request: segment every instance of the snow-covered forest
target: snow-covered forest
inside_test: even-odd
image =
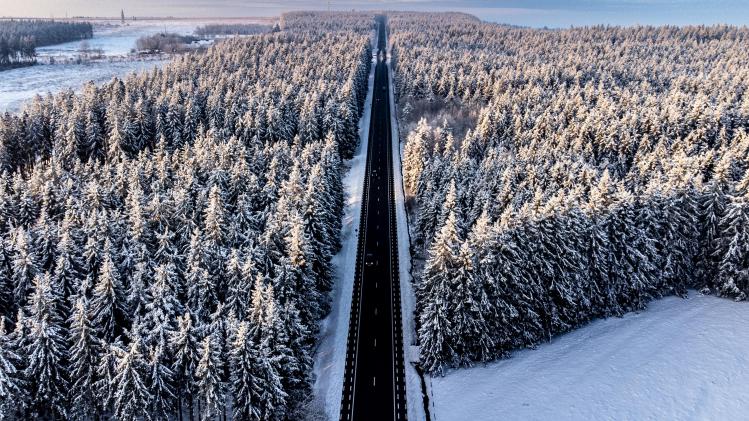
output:
[[[318,322],[328,310],[332,255],[338,249],[343,199],[341,180],[343,161],[351,156],[358,142],[358,119],[363,107],[371,56],[369,28],[335,31],[313,22],[315,14],[288,19],[283,32],[226,40],[200,55],[183,55],[167,67],[98,86],[89,84],[80,95],[69,92],[35,99],[22,114],[0,117],[0,316],[0,418],[115,419],[210,419],[293,419],[309,397],[309,376]]]
[[[418,333],[423,366],[432,372],[503,357],[511,350],[534,345],[595,319],[641,309],[653,298],[695,289],[742,301],[749,292],[749,175],[747,168],[749,97],[745,92],[749,75],[748,29],[727,26],[659,27],[596,27],[555,30],[525,29],[484,23],[462,14],[393,14],[389,20],[396,65],[395,75],[401,125],[405,127],[404,182],[409,197],[416,258],[424,260],[416,281]]]
[[[208,24],[196,28],[195,35],[204,37],[219,36],[246,35],[254,35],[269,32],[273,29],[272,25],[249,23],[236,24],[226,23],[217,23],[213,24]]]

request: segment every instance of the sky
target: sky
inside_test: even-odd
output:
[[[535,27],[563,27],[599,24],[631,25],[636,24],[672,24],[676,25],[726,23],[741,25],[749,24],[749,0],[492,0],[346,0],[330,0],[330,7],[334,10],[346,10],[357,9],[439,11],[463,11],[488,21]],[[121,9],[129,16],[222,17],[268,17],[292,10],[326,10],[327,0],[87,0],[0,0],[0,15],[9,16],[61,17],[68,16],[118,16]]]

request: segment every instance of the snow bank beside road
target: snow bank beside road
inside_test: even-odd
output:
[[[671,297],[652,302],[647,310],[622,317],[596,321],[532,350],[519,351],[510,359],[478,367],[450,372],[446,377],[432,379],[436,421],[467,420],[609,420],[667,420],[746,419],[749,408],[749,331],[745,326],[749,316],[749,304],[689,292],[690,299]]]
[[[425,420],[424,401],[422,395],[421,381],[412,362],[418,361],[419,355],[414,322],[415,298],[411,275],[410,241],[407,216],[405,206],[405,196],[403,187],[402,168],[402,150],[400,142],[396,103],[394,98],[393,73],[390,57],[390,46],[388,45],[388,58],[387,63],[389,75],[389,87],[391,111],[391,121],[395,194],[398,244],[401,297],[402,326],[406,377],[406,385],[408,412],[408,420]]]

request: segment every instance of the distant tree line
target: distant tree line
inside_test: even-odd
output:
[[[226,40],[201,55],[183,55],[166,67],[97,86],[88,84],[80,95],[69,92],[34,99],[21,114],[0,117],[0,415],[3,419],[183,419],[300,420],[299,409],[309,400],[312,359],[320,319],[327,313],[333,272],[330,259],[338,249],[343,206],[342,161],[351,157],[358,143],[358,120],[363,108],[371,59],[369,36],[344,32],[301,31]]]
[[[374,13],[366,12],[325,12],[303,11],[284,13],[279,20],[280,29],[287,31],[303,32],[308,31],[341,31],[372,35],[376,24],[374,20]]]
[[[62,22],[50,20],[0,20],[0,69],[34,62],[36,53],[35,49],[39,47],[89,38],[93,37],[93,26],[87,22]]]
[[[141,37],[136,41],[136,47],[138,51],[172,53],[176,53],[185,51],[188,45],[199,39],[195,37],[187,35],[182,35],[174,33],[159,33]]]
[[[272,26],[263,24],[244,23],[246,24],[209,24],[196,28],[195,35],[204,37],[207,36],[218,36],[241,35],[252,35],[266,33],[272,31]]]
[[[593,320],[644,308],[649,300],[668,294],[684,295],[689,287],[742,301],[749,295],[749,100],[744,84],[749,74],[749,52],[740,47],[749,40],[749,29],[726,26],[662,27],[596,27],[561,30],[524,29],[484,23],[466,15],[391,14],[390,21],[396,66],[396,87],[404,121],[420,121],[405,139],[404,183],[411,202],[415,256],[425,260],[416,277],[418,333],[422,364],[432,373],[502,357],[517,348],[530,347]],[[472,126],[457,137],[448,123],[439,120],[439,108],[448,106],[478,110]]]

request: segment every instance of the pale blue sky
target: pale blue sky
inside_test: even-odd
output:
[[[357,0],[339,1],[331,0],[332,8],[336,10],[365,9],[384,9],[432,11],[461,10],[473,14],[485,20],[521,25],[536,26],[564,27],[572,25],[605,24],[707,24],[716,23],[749,24],[749,0],[511,0],[439,0],[435,1],[417,0]],[[123,7],[128,15],[153,16],[206,17],[273,16],[285,11],[304,9],[327,9],[326,1],[294,0],[0,0],[0,15],[13,16],[39,16],[43,17],[72,15],[101,16],[116,16]]]

